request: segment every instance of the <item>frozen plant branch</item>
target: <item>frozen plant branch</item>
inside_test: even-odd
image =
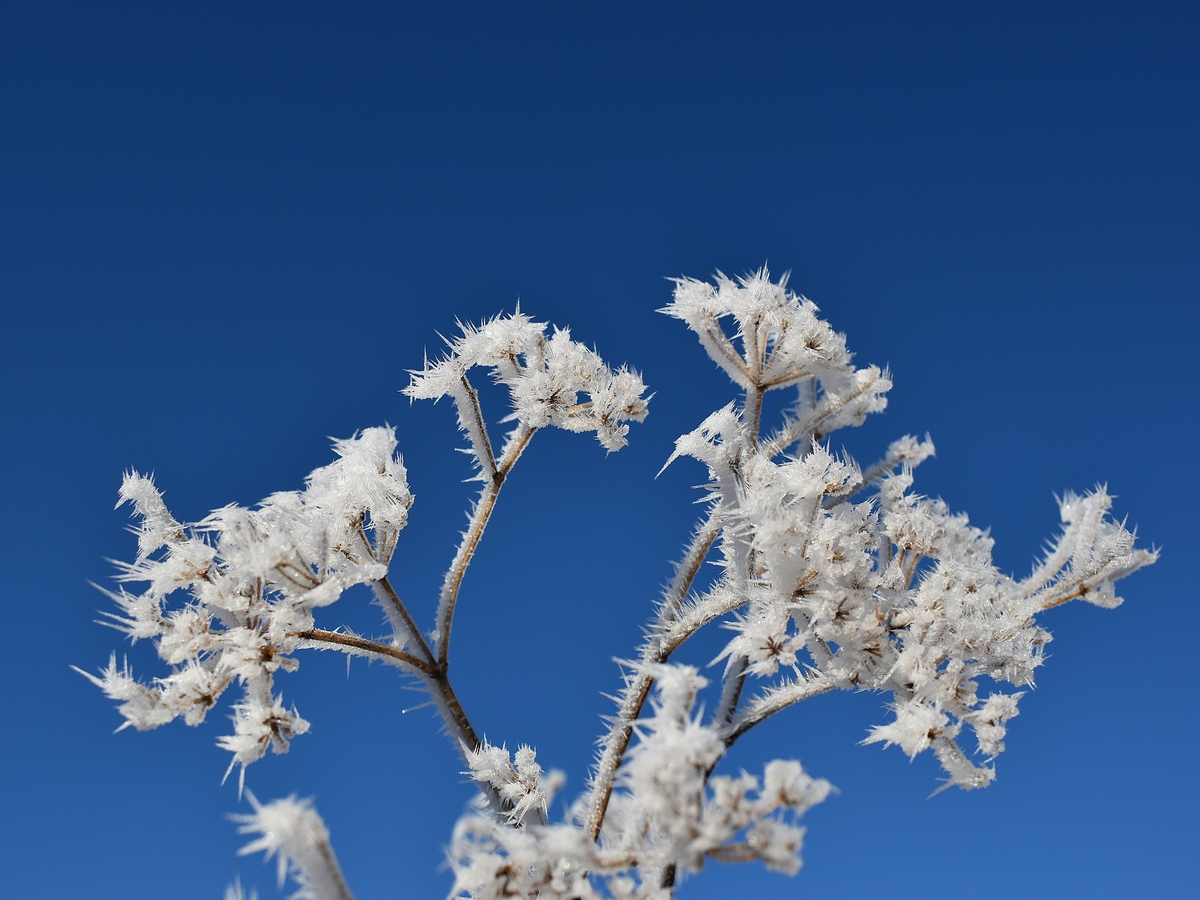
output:
[[[449,661],[449,643],[454,614],[462,581],[493,511],[503,483],[534,434],[533,429],[522,426],[515,432],[506,449],[499,466],[494,469],[473,508],[468,528],[445,578],[438,609],[438,625],[435,634],[438,647],[438,666],[446,668]]]
[[[400,637],[403,644],[417,648],[423,661],[429,666],[434,666],[434,657],[415,621],[386,576],[370,584],[378,603],[383,608],[396,635]]]
[[[467,435],[483,487],[473,507],[468,527],[444,581],[437,616],[438,665],[444,669],[448,665],[451,628],[462,580],[493,511],[501,487],[536,430],[553,425],[572,431],[595,431],[602,445],[612,452],[624,446],[629,420],[640,421],[646,414],[645,388],[639,376],[624,367],[614,372],[595,353],[571,339],[567,330],[557,329],[547,338],[544,324],[532,322],[518,311],[513,316],[496,318],[477,328],[462,326],[462,337],[448,343],[450,352],[441,360],[411,373],[411,383],[403,392],[412,399],[438,399],[449,394],[456,405],[460,429]],[[509,435],[499,461],[494,458],[491,441],[475,390],[466,375],[475,365],[491,368],[494,379],[509,388],[517,428]],[[589,400],[579,403],[579,394],[586,394]]]
[[[616,776],[633,733],[633,723],[639,717],[653,685],[653,678],[649,673],[654,665],[664,663],[678,646],[705,623],[721,613],[715,613],[702,621],[701,617],[691,616],[690,627],[679,627],[679,621],[688,594],[703,562],[719,533],[719,527],[710,516],[697,530],[683,558],[676,564],[674,577],[660,604],[657,621],[642,649],[640,662],[636,672],[629,675],[609,731],[601,743],[602,748],[592,777],[586,826],[594,841],[598,838]]]
[[[294,900],[354,900],[346,883],[329,840],[329,832],[310,800],[298,800],[295,796],[261,805],[252,794],[247,794],[254,813],[232,817],[240,822],[239,833],[260,835],[238,852],[242,855],[263,851],[267,860],[277,857],[278,879],[280,886],[289,875],[297,883],[299,890],[292,896]]]
[[[318,649],[330,648],[340,650],[351,655],[359,655],[372,659],[381,659],[391,662],[398,662],[410,667],[423,675],[430,676],[434,674],[434,667],[429,663],[403,651],[393,647],[346,633],[328,631],[316,628],[290,635],[299,639],[298,648],[303,649],[313,648]]]
[[[586,790],[562,821],[550,821],[550,803],[564,776],[543,771],[533,748],[489,744],[463,709],[450,678],[450,640],[469,568],[506,481],[535,433],[550,427],[594,434],[609,453],[625,445],[629,422],[644,419],[648,403],[640,376],[519,312],[462,328],[443,358],[413,372],[404,393],[412,400],[450,397],[479,485],[464,534],[444,577],[428,641],[414,612],[397,594],[387,571],[413,501],[392,428],[372,428],[333,444],[337,460],[311,473],[302,490],[272,494],[254,508],[227,506],[190,525],[174,519],[151,477],[129,473],[119,493],[138,517],[136,558],[119,566],[111,624],[135,640],[152,640],[168,672],[143,682],[115,658],[91,680],[117,703],[126,726],[150,730],[178,718],[198,726],[230,687],[239,687],[232,734],[218,738],[242,773],[270,749],[281,753],[310,726],[276,691],[275,678],[298,667],[302,650],[330,650],[392,664],[427,690],[480,795],[455,827],[449,852],[454,896],[476,898],[669,898],[679,878],[708,864],[756,861],[788,874],[801,868],[802,815],[832,790],[793,760],[770,760],[759,775],[721,771],[728,750],[744,733],[800,702],[835,690],[884,692],[888,712],[864,742],[897,746],[910,757],[930,750],[947,774],[943,788],[988,786],[1012,720],[1051,639],[1038,617],[1076,598],[1108,609],[1120,603],[1115,582],[1157,559],[1112,513],[1107,489],[1060,498],[1063,531],[1026,579],[1015,580],[994,567],[991,538],[942,501],[914,492],[914,470],[935,452],[931,440],[902,437],[867,469],[834,447],[830,435],[886,408],[891,375],[875,366],[856,367],[843,337],[819,316],[817,306],[762,270],[740,279],[678,280],[666,314],[685,322],[740,395],[678,439],[666,465],[687,457],[702,465],[705,509],[629,663]],[[259,835],[243,852],[264,851],[299,884],[298,898],[349,898],[324,825],[309,802],[288,799],[261,806],[252,795],[242,831]],[[376,640],[316,622],[356,583],[370,586],[392,633]],[[726,630],[717,685],[671,658],[684,643],[710,625]],[[479,366],[508,391],[510,431],[497,444],[470,373]],[[764,397],[773,390],[795,391],[775,430],[764,427]],[[715,564],[716,577],[698,584],[704,564]]]

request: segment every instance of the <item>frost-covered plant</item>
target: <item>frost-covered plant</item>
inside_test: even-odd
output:
[[[299,886],[292,900],[352,900],[329,840],[329,833],[323,821],[310,802],[299,800],[294,796],[262,805],[252,794],[248,794],[254,813],[232,817],[241,823],[240,833],[261,835],[239,851],[242,855],[263,851],[267,859],[276,856],[278,881],[281,886],[290,873]]]
[[[1108,515],[1111,502],[1104,490],[1060,500],[1064,530],[1029,576],[1017,581],[994,568],[989,537],[943,503],[912,492],[914,468],[933,453],[932,442],[904,436],[867,469],[832,451],[829,435],[884,408],[891,379],[877,367],[855,368],[845,343],[811,303],[762,271],[736,281],[719,274],[714,284],[680,278],[665,313],[683,321],[744,394],[679,439],[667,464],[688,455],[708,468],[706,510],[631,661],[586,791],[563,822],[548,821],[549,801],[564,779],[543,772],[531,747],[510,752],[481,740],[451,686],[449,649],[458,591],[505,481],[536,431],[549,427],[593,433],[610,452],[624,447],[629,425],[647,415],[645,388],[635,371],[609,368],[592,350],[518,312],[463,330],[442,359],[411,373],[410,399],[452,398],[481,486],[467,529],[444,579],[434,627],[426,636],[388,580],[388,565],[412,503],[392,428],[372,428],[334,445],[338,460],[310,474],[302,491],[273,494],[252,510],[230,505],[189,526],[174,519],[150,477],[127,474],[120,495],[140,518],[137,558],[121,568],[120,582],[146,584],[142,593],[110,592],[119,609],[113,623],[133,639],[152,638],[171,672],[146,684],[113,658],[94,682],[119,703],[126,725],[149,730],[177,718],[198,725],[226,689],[238,685],[233,734],[218,739],[242,774],[270,748],[281,753],[309,724],[275,692],[275,673],[294,670],[300,649],[332,649],[393,664],[427,688],[481,793],[455,829],[449,851],[456,897],[669,898],[681,873],[698,872],[707,860],[756,861],[789,874],[799,870],[803,813],[832,790],[793,761],[771,760],[760,776],[713,774],[735,740],[774,714],[811,696],[838,689],[889,693],[891,717],[866,740],[897,745],[910,756],[932,749],[952,786],[986,787],[1022,691],[1003,689],[980,695],[981,679],[1018,688],[1030,685],[1050,635],[1034,620],[1040,612],[1076,598],[1109,608],[1119,603],[1113,583],[1157,557]],[[244,849],[278,856],[281,880],[290,871],[303,898],[349,898],[324,825],[310,804],[293,798],[263,805],[253,800],[241,830],[261,835]],[[369,584],[387,614],[391,634],[382,641],[316,625],[315,614],[354,584]],[[686,640],[713,622],[729,628],[718,702],[707,716],[696,701],[707,679],[670,657]],[[496,453],[471,375],[481,365],[510,392],[512,428]],[[762,433],[763,397],[775,388],[793,391],[796,399],[776,431]],[[696,575],[709,558],[720,564],[720,577],[701,590]],[[965,729],[974,733],[977,753],[961,747]]]

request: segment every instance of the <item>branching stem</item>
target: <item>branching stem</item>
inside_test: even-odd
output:
[[[749,417],[748,421],[750,438],[749,445],[752,450],[757,447],[761,422],[763,403],[767,387],[757,384],[754,388],[747,389],[746,396],[746,411]]]
[[[406,638],[421,651],[421,654],[431,669],[435,664],[434,656],[414,620],[387,577],[385,577],[371,584],[376,597],[383,606],[393,624],[401,624]]]
[[[739,703],[747,672],[747,660],[745,656],[740,656],[731,661],[722,685],[722,695],[718,706],[714,713],[713,724],[719,728],[726,728],[733,720]]]
[[[529,442],[536,429],[521,425],[508,442],[504,452],[495,469],[495,473],[485,485],[474,507],[468,527],[444,581],[439,607],[436,641],[438,647],[437,666],[444,670],[448,665],[448,656],[452,624],[458,596],[463,578],[490,518],[503,483]]]
[[[357,651],[365,655],[388,658],[408,666],[427,678],[434,674],[434,667],[429,663],[401,649],[354,635],[314,628],[306,631],[289,634],[314,645],[332,645],[337,649],[345,651]]]
[[[459,385],[450,392],[457,408],[460,422],[470,441],[476,458],[486,477],[494,477],[497,467],[492,446],[480,405],[477,392],[464,373],[460,376]]]
[[[731,720],[724,736],[726,747],[730,746],[743,734],[772,715],[794,704],[834,689],[837,684],[831,680],[820,678],[801,680],[786,688],[774,690],[766,697],[750,702],[745,710]]]
[[[477,749],[481,743],[473,726],[465,713],[444,670],[396,647],[350,634],[313,628],[302,632],[295,632],[290,634],[312,646],[326,646],[346,652],[380,658],[398,663],[413,670],[413,674],[420,676],[432,690],[435,699],[448,714],[445,725],[453,732],[455,738],[471,749]]]
[[[716,616],[746,603],[745,597],[736,597],[734,606],[722,605],[720,613],[696,615],[686,628],[675,628],[685,599],[704,559],[721,531],[714,511],[697,530],[687,551],[677,567],[671,587],[660,608],[655,637],[647,643],[640,661],[643,665],[665,662],[674,650],[701,627]],[[632,677],[622,694],[622,704],[604,741],[589,800],[587,827],[593,840],[598,840],[616,779],[632,736],[634,722],[640,715],[654,682],[651,676],[642,671]],[[767,388],[756,383],[746,389],[745,408],[749,417],[751,453],[757,447],[763,401]],[[726,683],[724,701],[731,699],[733,707],[722,713],[722,722],[731,721],[745,676],[745,659],[734,663],[739,669],[733,684]],[[738,356],[738,362],[747,375],[752,375],[749,368]]]
[[[643,671],[633,675],[626,685],[618,712],[604,740],[589,799],[587,827],[593,840],[598,840],[616,777],[631,739],[633,722],[639,717],[655,680]],[[675,576],[660,608],[655,637],[650,640],[643,649],[640,662],[644,665],[665,662],[669,656],[699,625],[686,634],[670,634],[671,626],[675,623],[702,564],[721,530],[712,513],[698,528],[684,556],[676,566]]]

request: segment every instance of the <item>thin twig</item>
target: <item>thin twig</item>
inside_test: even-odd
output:
[[[705,331],[697,333],[706,348],[710,348],[722,357],[736,370],[746,379],[737,383],[745,385],[754,381],[754,375],[747,366],[745,361],[733,345],[718,322],[714,319],[707,327]],[[732,371],[727,368],[727,372],[732,375]]]
[[[764,396],[767,388],[757,384],[753,389],[747,389],[747,398],[746,403],[750,418],[749,424],[750,448],[756,448],[758,443]]]
[[[431,668],[435,666],[435,659],[419,628],[387,577],[386,576],[370,585],[377,599],[384,608],[393,624],[402,624],[405,635],[419,650]]]
[[[390,658],[410,666],[426,677],[431,677],[435,671],[433,666],[401,649],[353,635],[315,628],[300,632],[291,632],[289,635],[314,644],[329,644],[344,650],[355,650],[368,655]]]
[[[649,665],[665,663],[675,650],[707,623],[746,604],[749,597],[729,590],[712,598],[713,602],[701,603],[692,607],[656,640],[652,639],[646,646],[639,663],[643,670],[630,677],[622,694],[623,700],[605,740],[594,778],[589,803],[589,826],[594,840],[598,838],[616,778],[632,736],[633,723],[638,719],[656,679],[644,671]]]
[[[741,696],[747,672],[747,658],[743,655],[737,657],[731,661],[722,684],[722,695],[713,717],[713,724],[719,728],[725,728],[733,721]]]
[[[497,467],[489,435],[479,402],[477,392],[464,373],[460,378],[460,384],[452,390],[451,395],[456,405],[461,424],[472,444],[475,451],[475,456],[484,472],[486,478],[494,477]]]
[[[335,900],[355,900],[337,861],[331,845],[327,839],[319,842],[316,848],[329,878],[338,894]]]
[[[706,557],[720,532],[720,527],[714,522],[715,516],[711,513],[696,530],[692,540],[683,557],[677,565],[674,577],[659,609],[658,626],[660,630],[671,624],[676,618]]]
[[[437,665],[444,669],[448,664],[448,652],[454,613],[463,578],[494,509],[496,500],[505,480],[529,442],[536,429],[521,425],[510,439],[491,479],[483,488],[473,510],[470,523],[444,581],[439,607],[436,641],[438,648]]]
[[[444,669],[428,663],[398,648],[352,635],[320,629],[312,629],[290,634],[311,646],[330,646],[346,652],[355,653],[397,662],[411,668],[424,681],[440,711],[444,723],[461,753],[478,750],[481,744],[478,734],[466,714],[454,690]],[[505,811],[508,807],[491,785],[482,785],[481,789],[496,811]]]
[[[620,707],[609,731],[603,740],[601,753],[593,779],[588,811],[588,828],[593,840],[598,839],[614,785],[616,774],[623,762],[632,734],[632,723],[639,717],[654,682],[652,677],[643,672],[633,675],[627,682]],[[657,639],[651,638],[644,647],[641,660],[643,664],[662,663],[702,622],[685,634],[675,634],[672,629],[703,562],[720,531],[715,514],[711,513],[696,530],[689,547],[676,567],[674,577],[660,607],[656,627]]]
[[[616,774],[622,763],[632,735],[633,725],[645,703],[654,681],[650,675],[637,674],[630,679],[623,694],[624,699],[613,722],[613,726],[605,739],[593,781],[592,792],[589,799],[588,828],[592,840],[598,840],[616,779]]]
[[[730,659],[722,685],[722,694],[717,708],[714,712],[713,722],[719,727],[725,727],[731,722],[736,712],[745,680],[748,662],[746,657],[742,655]],[[746,406],[752,409],[749,448],[749,453],[754,456],[759,450],[758,432],[760,424],[763,398],[766,389],[757,383],[754,388],[747,388]],[[752,557],[754,552],[749,542],[744,536],[735,538],[739,546],[738,561],[744,560],[739,575],[745,586],[749,586],[754,580]],[[745,553],[741,552],[741,547],[745,547]],[[802,555],[807,551],[804,547]]]
[[[443,707],[443,718],[447,726],[454,734],[460,747],[464,747],[476,752],[482,745],[477,733],[472,725],[455,693],[444,669],[436,669],[428,678],[436,689],[435,698]]]
[[[804,437],[812,438],[821,435],[825,424],[852,402],[860,398],[878,384],[879,377],[865,382],[848,394],[840,396],[825,395],[818,404],[804,416],[789,421],[764,444],[760,451],[768,458],[773,458]]]
[[[733,718],[724,734],[725,743],[728,748],[743,734],[772,715],[794,704],[834,689],[836,683],[823,677],[805,679],[775,688],[765,695],[750,701],[747,708],[739,715]]]

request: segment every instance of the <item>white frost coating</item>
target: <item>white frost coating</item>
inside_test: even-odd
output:
[[[815,353],[794,344],[788,370],[813,374],[815,388],[801,388],[797,406],[780,434],[760,443],[743,425],[743,411],[728,406],[677,442],[675,456],[692,455],[709,468],[712,501],[726,525],[724,585],[735,586],[745,579],[743,564],[761,589],[746,593],[745,607],[729,625],[736,633],[722,656],[745,661],[751,677],[768,678],[788,668],[825,689],[870,689],[891,692],[895,719],[872,730],[867,740],[899,745],[910,756],[932,747],[954,784],[970,789],[990,782],[993,769],[971,763],[954,741],[965,724],[971,726],[987,759],[1002,751],[1005,722],[1015,715],[1019,693],[977,698],[978,677],[1030,686],[1050,635],[1033,621],[1037,612],[1077,597],[1106,607],[1118,603],[1112,583],[1157,558],[1154,552],[1134,549],[1134,535],[1106,516],[1112,502],[1102,488],[1082,498],[1069,493],[1061,502],[1066,531],[1027,581],[1016,582],[993,567],[990,538],[941,501],[911,493],[913,467],[934,453],[932,442],[905,437],[892,444],[885,459],[862,474],[852,461],[836,459],[816,438],[883,406],[883,396],[867,393],[851,404],[841,403],[868,370],[853,370],[843,341],[811,321],[816,307],[786,292],[783,281],[771,288],[762,270],[736,284],[721,276],[715,288],[688,280],[678,282],[675,302],[664,311],[684,319],[697,333],[715,361],[749,389],[775,386],[771,361],[783,345],[773,337],[787,320],[789,333],[804,334],[827,352]],[[735,317],[743,357],[729,363],[731,342],[713,334],[722,315]],[[872,487],[877,492],[858,504],[850,499]],[[799,443],[798,456],[781,455],[784,448]],[[872,392],[891,386],[876,378]]]
[[[293,900],[353,900],[330,844],[328,829],[309,799],[299,800],[295,796],[261,805],[252,794],[246,794],[254,810],[253,814],[233,816],[240,823],[239,833],[260,835],[256,839],[239,850],[239,856],[263,851],[266,859],[277,858],[278,880],[281,886],[289,874],[297,884],[299,889],[292,895]]]
[[[483,797],[456,825],[449,853],[456,896],[479,898],[670,898],[680,877],[717,862],[757,861],[784,873],[799,870],[803,833],[797,820],[832,789],[792,760],[770,760],[761,775],[717,773],[730,746],[745,732],[796,703],[836,689],[886,693],[889,713],[865,738],[915,755],[931,750],[947,773],[946,786],[974,789],[991,783],[1008,726],[1051,641],[1039,615],[1074,598],[1109,608],[1121,602],[1114,583],[1158,557],[1112,516],[1106,489],[1060,499],[1063,532],[1026,579],[1016,580],[994,567],[991,537],[943,502],[914,492],[914,468],[934,454],[932,440],[904,436],[867,468],[833,447],[828,436],[885,408],[892,380],[884,369],[854,366],[844,338],[819,317],[817,307],[761,270],[736,281],[719,274],[713,285],[680,278],[665,313],[682,320],[744,393],[679,438],[667,464],[688,456],[706,467],[705,512],[630,664],[585,794],[560,823],[546,821],[561,774],[544,774],[531,747],[514,754],[481,740],[450,685],[449,638],[463,579],[509,474],[536,430],[550,426],[595,434],[609,451],[623,447],[628,423],[646,416],[645,386],[632,370],[610,368],[587,346],[518,312],[463,329],[443,359],[414,372],[405,393],[412,399],[451,396],[482,482],[466,532],[445,575],[430,645],[385,575],[412,501],[391,428],[375,428],[333,445],[339,459],[309,475],[303,491],[274,494],[253,510],[230,505],[189,526],[172,517],[151,477],[129,474],[120,491],[139,516],[137,555],[118,580],[145,584],[142,594],[114,591],[114,623],[132,639],[152,639],[170,674],[142,683],[114,655],[95,681],[118,705],[127,727],[154,728],[178,718],[197,725],[232,683],[242,686],[231,734],[219,740],[243,769],[272,747],[279,753],[310,726],[274,690],[275,673],[295,669],[298,649],[331,649],[397,664],[428,688]],[[254,798],[243,829],[261,836],[244,851],[264,850],[300,881],[300,897],[348,897],[323,825],[309,803],[291,799],[261,806]],[[387,644],[314,626],[314,615],[359,582],[371,585],[395,632]],[[702,716],[707,679],[669,658],[691,635],[714,622],[729,631],[717,704]],[[469,371],[483,365],[509,391],[513,429],[496,453]],[[763,398],[781,388],[795,389],[794,400],[773,432],[763,427]],[[695,583],[707,562],[717,563],[719,577]],[[973,732],[973,753],[959,745]]]
[[[510,824],[523,824],[530,812],[544,825],[549,801],[562,783],[563,777],[561,772],[551,772],[543,785],[543,772],[536,760],[536,752],[526,745],[521,745],[513,760],[506,748],[493,746],[485,742],[476,750],[464,747],[463,752],[469,766],[468,774],[476,781],[491,785],[506,804],[507,817]]]
[[[614,372],[594,351],[570,339],[569,330],[556,328],[548,338],[545,324],[533,322],[518,309],[512,316],[499,316],[477,327],[460,324],[461,337],[447,342],[450,351],[439,362],[426,361],[422,371],[410,371],[410,385],[402,392],[411,399],[436,399],[449,395],[454,403],[460,429],[464,432],[483,487],[470,512],[468,526],[443,582],[433,636],[439,664],[446,664],[457,598],[464,574],[490,516],[500,488],[536,430],[552,426],[575,432],[594,431],[601,444],[612,453],[627,444],[628,421],[642,421],[648,412],[641,376],[623,366]],[[491,368],[494,379],[508,388],[513,412],[504,421],[517,421],[497,457],[476,390],[467,375],[476,365]]]
[[[125,475],[120,501],[132,503],[139,519],[137,560],[121,566],[121,582],[147,584],[144,593],[107,592],[120,608],[112,623],[134,639],[152,639],[171,672],[146,683],[135,680],[127,664],[118,668],[114,655],[99,677],[84,673],[118,703],[126,724],[145,731],[182,717],[188,725],[199,725],[227,688],[239,683],[245,692],[233,709],[234,733],[217,741],[243,769],[269,750],[285,753],[292,738],[307,731],[310,725],[273,692],[275,674],[296,669],[300,635],[314,627],[313,610],[334,603],[348,587],[381,579],[413,500],[391,428],[370,428],[352,438],[333,442],[338,460],[310,474],[304,491],[273,494],[252,510],[232,505],[215,511],[197,525],[182,525],[172,517],[151,478],[134,473]]]
[[[684,321],[698,336],[711,357],[741,386],[749,388],[760,385],[772,390],[789,386],[811,376],[820,379],[831,390],[843,385],[852,369],[844,337],[817,316],[818,309],[813,302],[787,290],[787,276],[773,284],[765,268],[735,281],[718,272],[714,285],[690,278],[677,278],[674,300],[660,311]],[[726,335],[720,324],[721,318],[732,317],[737,327],[732,337]]]
[[[777,760],[768,764],[762,780],[744,773],[736,778],[708,775],[726,748],[720,732],[702,723],[695,712],[697,694],[707,683],[692,666],[656,665],[651,670],[657,686],[652,715],[638,722],[639,741],[629,755],[600,841],[595,843],[578,821],[513,829],[481,805],[462,818],[456,827],[449,857],[456,876],[453,896],[487,900],[514,897],[562,898],[663,898],[671,895],[662,883],[669,873],[701,871],[707,858],[728,861],[761,860],[770,868],[789,873],[799,871],[803,830],[794,823],[807,809],[827,798],[832,786],[806,776],[798,762]],[[500,782],[506,777],[507,753],[490,748],[480,755],[479,772],[497,770]]]
[[[490,445],[471,390],[465,380],[468,371],[475,366],[490,367],[496,380],[508,386],[512,403],[512,419],[531,429],[553,426],[576,432],[595,431],[601,444],[611,452],[626,445],[627,422],[645,419],[648,400],[642,396],[646,388],[638,374],[623,366],[614,372],[594,351],[570,339],[569,330],[556,328],[547,338],[544,323],[535,323],[518,311],[515,315],[497,317],[477,327],[460,324],[463,336],[448,343],[450,352],[440,362],[427,362],[423,370],[411,372],[411,383],[403,392],[412,399],[436,399],[450,395],[458,408],[460,426],[471,440],[472,450],[483,471],[489,475],[494,467]]]

